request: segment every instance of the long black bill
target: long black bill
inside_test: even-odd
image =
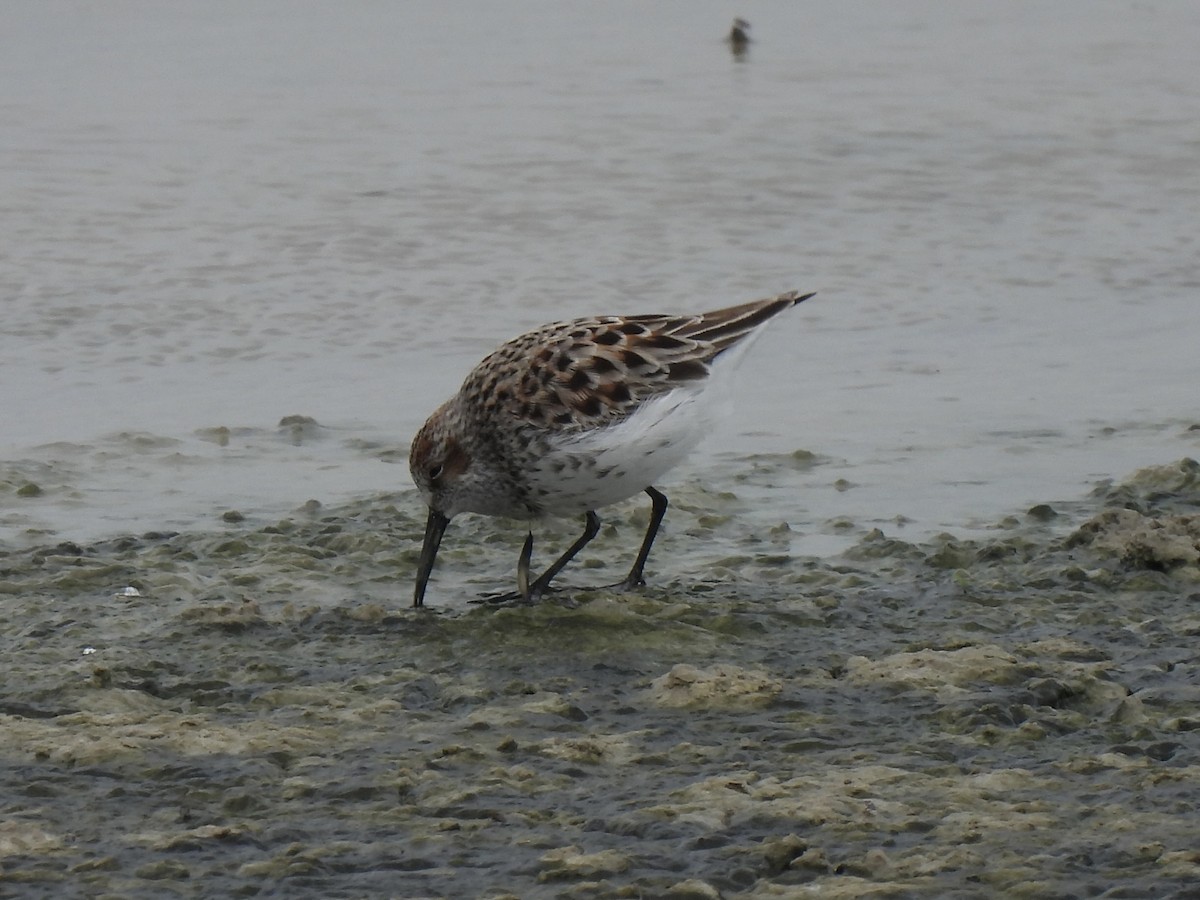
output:
[[[422,607],[427,584],[433,569],[439,547],[444,533],[450,519],[438,511],[431,508],[428,515],[423,544],[418,567],[413,603],[413,607]]]

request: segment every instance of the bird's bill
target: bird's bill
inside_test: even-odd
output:
[[[439,511],[430,508],[426,526],[423,544],[419,560],[413,606],[422,607],[427,584],[433,569],[442,538],[450,519]]]

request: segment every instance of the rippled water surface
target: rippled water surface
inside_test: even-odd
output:
[[[1046,496],[1072,496],[1093,480],[1196,450],[1197,314],[1200,127],[1200,15],[1185,4],[1097,9],[1090,4],[906,5],[762,4],[750,53],[738,63],[721,42],[727,11],[714,3],[608,4],[568,9],[534,3],[437,5],[209,4],[186,10],[134,3],[92,8],[52,2],[22,7],[5,28],[0,71],[7,85],[0,171],[4,311],[0,355],[4,532],[10,540],[190,526],[233,506],[250,516],[408,486],[399,458],[423,418],[494,344],[539,322],[580,314],[704,309],[800,287],[820,295],[781,322],[744,367],[738,415],[680,475],[728,481],[751,453],[811,450],[823,463],[758,498],[821,548],[825,522],[840,515],[871,525],[906,516],[920,532],[972,525]],[[275,426],[285,415],[308,415],[324,427],[300,440]],[[38,498],[13,496],[26,480],[43,488]]]
[[[0,50],[0,579],[8,676],[1,714],[19,801],[0,807],[0,871],[61,896],[63,866],[97,890],[150,897],[220,871],[220,890],[351,897],[388,889],[405,865],[428,895],[603,896],[770,896],[815,879],[830,890],[974,891],[971,819],[1001,795],[1010,815],[985,849],[1009,867],[987,889],[1005,891],[1051,870],[1062,891],[1092,892],[1126,876],[1133,897],[1196,874],[1171,816],[1195,780],[1193,657],[1195,571],[1185,526],[1162,547],[1072,562],[1078,504],[1095,483],[1200,453],[1200,245],[1200,12],[1192,4],[781,2],[544,3],[46,3],[9,8]],[[405,463],[410,435],[496,343],[545,321],[596,313],[700,311],[795,289],[819,294],[777,321],[746,360],[731,421],[662,485],[675,502],[649,569],[659,591],[626,605],[602,596],[572,610],[468,610],[467,598],[511,582],[519,534],[497,522],[455,520],[421,625],[405,611],[422,519]],[[1037,866],[1022,835],[1114,809],[1154,789],[1136,824],[1104,847],[1061,845]],[[617,508],[579,568],[623,571],[645,518],[639,502]],[[960,653],[950,688],[914,700],[927,659],[897,654]],[[80,769],[95,810],[125,809],[111,834],[99,820],[69,831]],[[697,717],[671,711],[671,691],[711,682],[718,698]],[[721,39],[734,13],[751,18],[754,44],[738,59]],[[569,539],[577,522],[541,529],[538,555]],[[474,833],[491,824],[477,873],[466,875]],[[906,778],[920,772],[939,780],[932,806]],[[858,827],[878,810],[889,824],[874,838]],[[811,754],[813,784],[786,781]],[[1146,689],[1150,712],[1121,699]],[[1061,512],[1022,518],[1035,502]],[[1064,813],[1037,805],[1049,789]]]

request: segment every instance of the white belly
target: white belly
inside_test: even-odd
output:
[[[545,515],[558,516],[573,515],[601,508],[628,498],[644,490],[681,461],[715,424],[709,397],[703,389],[680,388],[649,401],[623,422],[594,431],[567,436],[541,458],[530,476],[531,500]]]

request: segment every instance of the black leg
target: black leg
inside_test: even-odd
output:
[[[601,524],[599,516],[593,511],[588,511],[585,516],[585,529],[578,539],[543,573],[533,582],[529,583],[529,568],[531,559],[533,539],[532,532],[527,535],[518,562],[518,593],[486,597],[483,602],[494,604],[504,604],[518,599],[526,603],[536,603],[550,588],[551,582],[574,557],[598,534]],[[631,590],[645,585],[644,568],[658,531],[669,504],[667,497],[653,487],[647,487],[644,492],[651,498],[652,508],[650,520],[638,554],[626,579],[610,587],[620,590]]]
[[[601,523],[600,519],[594,511],[588,511],[585,516],[585,529],[582,535],[529,587],[529,593],[525,596],[526,602],[536,602],[548,588],[551,582],[559,573],[599,532]],[[527,543],[531,543],[531,537]]]
[[[668,500],[665,495],[652,487],[647,487],[644,492],[652,499],[652,509],[650,521],[640,549],[633,565],[626,579],[614,587],[631,590],[645,585],[644,572],[644,567],[661,523],[668,507]]]
[[[518,580],[518,589],[520,596],[525,602],[529,602],[530,594],[529,569],[531,558],[533,542],[533,534],[529,532],[523,546],[519,557],[517,574]]]
[[[533,542],[532,532],[527,535],[519,557],[517,575],[518,591],[485,596],[474,602],[485,603],[498,606],[510,604],[514,602],[535,603],[541,599],[542,595],[555,590],[549,584],[561,571],[599,532],[601,521],[598,515],[592,510],[586,513],[584,532],[553,564],[534,581],[530,584],[529,573]]]

